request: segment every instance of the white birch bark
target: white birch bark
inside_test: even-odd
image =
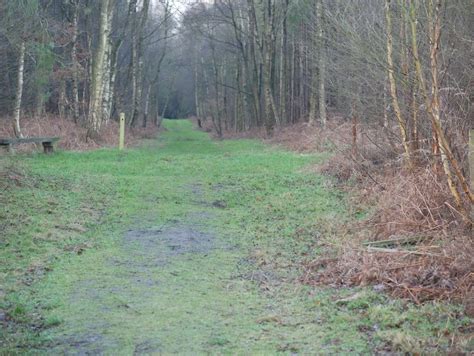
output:
[[[22,100],[24,81],[24,67],[26,47],[25,41],[22,41],[20,45],[18,61],[17,87],[15,99],[14,110],[14,116],[13,114],[14,120],[13,124],[14,132],[15,136],[20,138],[23,137],[21,130],[20,123],[20,117]]]
[[[108,18],[109,0],[101,0],[99,39],[98,46],[94,54],[92,69],[92,74],[90,96],[89,116],[88,123],[90,133],[97,135],[100,131],[102,123],[102,107],[103,93],[104,61],[107,47],[108,35]]]

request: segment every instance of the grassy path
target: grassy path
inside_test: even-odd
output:
[[[408,335],[413,328],[431,337],[434,333],[427,321],[432,314],[447,315],[442,306],[434,306],[417,312],[394,302],[389,304],[381,295],[367,292],[363,298],[342,307],[333,301],[354,292],[347,290],[327,290],[305,287],[296,282],[299,276],[298,261],[317,252],[320,227],[334,219],[345,218],[341,196],[327,188],[325,180],[304,168],[323,159],[315,155],[300,155],[265,146],[255,141],[211,141],[206,134],[194,131],[188,121],[172,121],[165,124],[167,130],[160,138],[123,154],[110,150],[82,153],[60,153],[51,157],[24,157],[21,162],[33,173],[24,178],[25,184],[16,188],[8,211],[4,212],[4,247],[1,257],[7,262],[2,269],[2,309],[8,313],[8,326],[2,330],[2,351],[62,354],[239,353],[335,353],[360,354],[383,348],[387,340],[400,333],[400,325],[405,325]],[[411,346],[412,350],[420,345],[417,341]]]

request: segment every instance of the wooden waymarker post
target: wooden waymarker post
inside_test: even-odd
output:
[[[125,140],[125,115],[126,114],[122,113],[120,115],[120,129],[119,146],[119,150],[121,150],[121,152],[124,148]]]

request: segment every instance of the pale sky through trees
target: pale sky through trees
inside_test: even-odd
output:
[[[191,1],[191,0],[172,0],[173,6],[177,11],[182,13],[184,11]]]
[[[190,1],[188,0],[174,0],[174,5],[178,10],[182,12],[188,5]]]
[[[208,0],[174,0],[172,1],[174,9],[181,13],[183,13],[186,8],[191,4],[193,3],[200,2],[208,3],[210,1]],[[154,0],[157,1],[159,0]]]

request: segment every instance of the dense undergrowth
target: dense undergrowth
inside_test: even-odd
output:
[[[453,200],[442,174],[436,174],[431,167],[436,163],[432,156],[421,150],[418,168],[413,170],[406,169],[403,158],[398,153],[400,144],[379,126],[374,127],[345,121],[339,118],[333,118],[326,129],[305,124],[293,125],[276,131],[273,138],[267,140],[263,131],[255,130],[239,134],[227,132],[226,137],[256,137],[298,152],[331,152],[325,164],[315,166],[315,171],[331,177],[336,187],[348,194],[348,209],[353,212],[356,219],[336,224],[331,224],[324,235],[329,237],[325,257],[315,256],[307,261],[307,269],[303,279],[307,283],[339,285],[380,285],[395,296],[411,300],[418,304],[432,300],[451,300],[463,303],[469,315],[474,315],[474,270],[472,228],[467,227]],[[458,142],[456,147],[465,152],[466,142]]]
[[[77,351],[131,354],[135,352],[260,353],[361,353],[391,351],[425,353],[469,350],[470,321],[460,305],[432,302],[419,306],[403,300],[392,300],[376,288],[332,288],[300,283],[307,261],[328,254],[328,244],[339,245],[334,235],[330,235],[331,227],[360,218],[360,213],[346,204],[346,193],[334,187],[334,182],[314,172],[313,167],[328,159],[326,154],[294,153],[250,140],[210,141],[204,133],[193,131],[188,121],[166,122],[166,132],[157,140],[150,140],[122,154],[110,148],[88,152],[59,152],[53,156],[29,155],[1,158],[0,193],[3,204],[0,212],[1,240],[1,297],[0,308],[2,319],[1,352],[41,353]],[[205,253],[179,255],[168,264],[148,270],[159,283],[134,283],[130,276],[130,250],[123,245],[123,238],[130,229],[148,230],[175,221],[186,223],[193,216],[192,224],[200,224],[215,240],[215,247]]]

